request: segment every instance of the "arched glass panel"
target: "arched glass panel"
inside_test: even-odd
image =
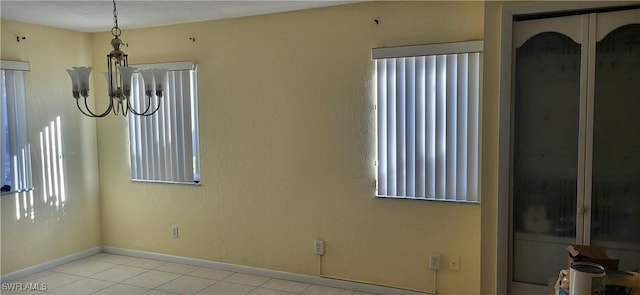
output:
[[[566,268],[567,258],[566,246],[575,242],[576,227],[575,223],[577,192],[581,53],[581,45],[561,33],[547,32],[533,36],[516,50],[516,61],[513,126],[513,180],[512,184],[513,202],[513,281],[546,285],[549,279],[557,275],[559,269]]]

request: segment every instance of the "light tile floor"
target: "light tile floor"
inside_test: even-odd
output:
[[[193,294],[250,295],[290,295],[294,294],[309,295],[374,295],[369,293],[271,278],[242,273],[236,273],[213,268],[209,268],[105,253],[101,253],[40,272],[3,284],[2,294],[58,294],[62,295],[87,294],[103,294],[126,295],[140,294],[151,295]],[[41,291],[7,291],[13,282],[15,286],[36,288]]]

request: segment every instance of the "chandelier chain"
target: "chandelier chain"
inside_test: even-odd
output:
[[[117,17],[118,15],[116,7],[116,0],[113,0],[113,5],[114,7],[113,12],[114,22],[114,26],[112,29],[112,33],[115,37],[119,37],[121,35],[121,31],[118,26],[118,19]]]

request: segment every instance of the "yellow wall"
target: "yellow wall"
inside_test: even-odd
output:
[[[240,264],[306,274],[318,274],[319,259],[314,253],[314,239],[326,239],[326,254],[323,259],[324,274],[331,276],[415,289],[427,290],[433,287],[432,275],[428,268],[429,252],[442,253],[443,270],[438,273],[438,294],[478,294],[480,287],[480,206],[448,203],[379,199],[374,198],[374,152],[373,63],[370,57],[370,48],[483,39],[483,2],[375,2],[287,13],[135,30],[123,28],[122,39],[130,46],[125,49],[132,63],[194,60],[199,66],[200,124],[202,168],[202,186],[131,183],[129,173],[126,121],[112,118],[97,121],[103,239],[105,245]],[[95,72],[103,71],[110,33],[93,34]],[[445,268],[450,255],[461,256],[461,272],[451,272]],[[171,239],[171,225],[180,226],[180,239]],[[101,78],[94,77],[97,89],[105,89]],[[98,93],[97,99],[104,99],[104,93]]]
[[[74,65],[91,65],[91,40],[88,34],[5,20],[1,20],[1,59],[30,61],[31,71],[26,74],[27,99],[31,146],[34,189],[31,194],[2,194],[1,199],[1,273],[5,274],[101,245],[100,211],[99,206],[96,134],[95,121],[81,116],[77,110],[71,94],[70,79],[64,70]],[[66,202],[55,204],[56,196],[46,198],[43,194],[40,134],[59,115],[63,145],[63,159],[65,174]],[[16,35],[25,36],[26,40],[16,41]]]

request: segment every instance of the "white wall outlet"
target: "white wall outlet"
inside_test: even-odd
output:
[[[430,261],[429,263],[430,269],[435,270],[439,270],[440,266],[440,254],[438,254],[432,253],[430,256]]]
[[[172,228],[172,238],[177,239],[178,239],[179,235],[178,227],[177,225],[173,225]]]
[[[325,242],[322,240],[316,240],[315,243],[315,251],[316,255],[320,255],[321,256],[325,254]]]
[[[449,270],[452,271],[460,271],[460,256],[451,256],[449,259]]]

